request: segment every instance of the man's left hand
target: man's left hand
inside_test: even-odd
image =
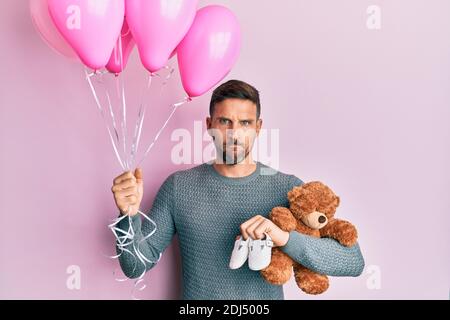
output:
[[[255,240],[264,238],[265,234],[268,234],[271,238],[273,242],[275,247],[280,246],[284,246],[288,242],[289,238],[289,232],[285,231],[281,229],[270,220],[260,215],[258,215],[246,221],[240,226],[241,234],[246,241],[249,237]]]

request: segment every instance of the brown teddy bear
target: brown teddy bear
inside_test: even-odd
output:
[[[301,233],[316,237],[329,237],[335,239],[345,246],[353,246],[357,241],[357,229],[350,223],[343,220],[335,219],[334,215],[341,199],[327,186],[322,183],[317,181],[313,181],[294,188],[288,192],[289,208],[281,207],[276,207],[271,210],[270,219],[283,230],[289,232],[295,230]],[[292,259],[279,248],[273,248],[272,253],[271,262],[269,266],[260,271],[264,279],[272,284],[279,285],[286,283],[290,279],[293,268],[296,282],[300,289],[309,294],[320,294],[327,290],[329,285],[328,276],[316,273],[306,268]]]

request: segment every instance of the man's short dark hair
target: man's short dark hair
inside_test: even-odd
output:
[[[257,120],[260,116],[260,98],[258,90],[249,84],[245,82],[238,80],[229,80],[218,87],[214,90],[211,98],[210,105],[210,116],[212,117],[214,110],[216,104],[221,102],[227,99],[238,99],[249,100],[255,104],[257,109]]]

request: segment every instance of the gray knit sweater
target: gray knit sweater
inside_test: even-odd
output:
[[[247,263],[239,269],[231,270],[228,266],[235,239],[240,232],[239,227],[243,222],[258,214],[267,217],[274,206],[288,206],[287,193],[294,186],[304,184],[297,176],[282,173],[258,162],[256,170],[248,176],[239,178],[230,178],[220,175],[211,164],[205,163],[191,169],[173,173],[165,181],[158,192],[148,216],[157,223],[157,231],[140,245],[141,251],[148,260],[157,261],[159,256],[171,242],[174,235],[178,234],[182,259],[183,291],[181,298],[186,299],[284,299],[282,286],[272,285],[265,281],[258,272],[249,269]],[[349,248],[342,246],[335,240],[326,238],[318,239],[292,231],[287,244],[280,248],[295,260],[314,271],[333,276],[358,276],[363,272],[364,261],[358,244]],[[127,277],[136,278],[143,272],[144,264],[138,263],[128,252],[123,252],[119,259],[121,267]],[[146,220],[137,215],[132,218],[132,226],[137,241],[153,230],[153,226]],[[128,219],[123,219],[118,226],[126,230],[129,226]],[[150,269],[157,263],[149,264],[146,270]]]

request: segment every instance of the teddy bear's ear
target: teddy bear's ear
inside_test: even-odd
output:
[[[294,201],[299,194],[300,194],[301,188],[302,187],[298,186],[290,190],[287,195],[288,199],[289,203],[290,202]]]
[[[294,200],[295,196],[293,192],[293,190],[289,191],[287,195],[289,203],[290,202],[292,202]]]

